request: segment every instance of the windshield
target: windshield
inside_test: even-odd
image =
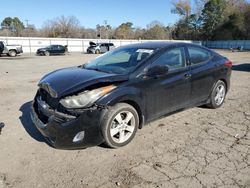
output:
[[[151,56],[155,49],[130,48],[118,48],[118,49],[111,51],[100,56],[84,65],[84,68],[94,70],[111,73],[122,74],[126,74],[133,71],[137,65],[141,63],[144,60]]]

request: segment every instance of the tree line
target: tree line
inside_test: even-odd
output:
[[[121,23],[118,27],[113,27],[106,21],[102,24],[96,25],[96,28],[86,28],[80,25],[79,21],[76,17],[72,16],[67,17],[63,16],[46,21],[41,29],[38,29],[33,25],[26,23],[26,25],[17,17],[12,18],[10,17],[4,18],[1,23],[0,36],[12,36],[35,37],[81,38],[118,39],[151,39],[155,40],[160,39],[195,40],[231,40],[250,39],[250,3],[245,0],[195,0],[193,4],[188,0],[173,0],[171,13],[179,15],[179,20],[173,25],[166,26],[159,21],[153,21],[144,28],[136,27],[135,28],[132,22]]]
[[[199,40],[243,40],[250,39],[250,3],[245,0],[195,0],[196,7],[192,8],[189,0],[178,0],[173,3],[174,5],[173,13],[180,15],[180,20],[176,24],[173,32],[174,38],[178,39]]]
[[[81,26],[79,21],[76,17],[72,16],[68,17],[62,16],[61,17],[55,18],[51,20],[46,21],[41,29],[36,29],[34,25],[27,25],[25,26],[23,22],[21,22],[19,18],[15,17],[14,18],[8,17],[3,20],[1,24],[0,36],[11,36],[34,37],[43,37],[80,38],[89,38],[93,39],[97,38],[106,39],[171,39],[171,27],[165,26],[158,21],[154,21],[147,25],[147,27],[145,28],[134,27],[132,22],[128,22],[120,24],[117,28],[114,28],[105,21],[101,24],[96,25],[96,28],[86,28]]]

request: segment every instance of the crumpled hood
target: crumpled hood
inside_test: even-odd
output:
[[[38,85],[41,88],[45,89],[51,96],[56,98],[60,98],[64,96],[72,94],[81,90],[83,90],[87,87],[98,83],[115,82],[124,81],[128,80],[128,76],[124,75],[113,74],[101,72],[93,70],[89,70],[79,67],[70,67],[72,68],[67,68],[58,70],[48,74],[42,78]]]
[[[97,44],[92,41],[90,41],[89,44],[91,46],[97,46]]]

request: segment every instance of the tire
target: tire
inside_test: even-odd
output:
[[[8,54],[10,57],[15,57],[17,54],[15,50],[10,50]]]
[[[46,51],[44,53],[45,56],[50,56],[50,52]]]
[[[100,50],[96,50],[95,53],[96,54],[100,54]]]
[[[210,102],[207,106],[214,109],[219,108],[224,102],[226,94],[226,85],[223,81],[219,80],[215,85],[210,96]]]
[[[118,148],[126,145],[131,142],[135,135],[138,129],[139,123],[139,117],[137,111],[130,105],[126,103],[118,103],[110,108],[105,115],[102,122],[101,128],[103,136],[105,141],[105,145],[106,145],[111,148]]]

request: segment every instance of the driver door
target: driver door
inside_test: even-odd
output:
[[[146,78],[146,104],[147,108],[146,108],[148,119],[151,120],[184,107],[189,103],[191,87],[190,78],[191,77],[189,68],[186,62],[185,47],[176,47],[174,48],[168,49],[164,52],[162,54],[158,59],[151,64],[151,67],[158,65],[168,66],[169,70],[167,74],[157,77],[152,77]]]
[[[105,44],[101,44],[100,47],[100,52],[103,53],[107,52],[107,48]]]

